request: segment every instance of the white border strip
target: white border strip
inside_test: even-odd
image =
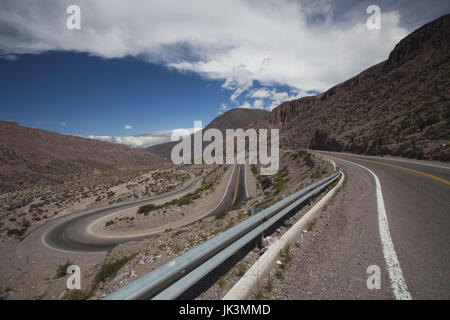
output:
[[[375,180],[376,186],[377,205],[378,211],[378,219],[379,229],[383,252],[394,295],[397,300],[411,300],[412,298],[408,290],[398,258],[394,248],[393,242],[390,233],[388,223],[381,186],[378,178],[376,174],[368,168],[356,163],[349,161],[337,158],[341,161],[350,163],[365,169],[372,174]]]
[[[218,203],[215,208],[209,211],[205,216],[207,216],[211,214],[212,212],[216,210],[223,201],[225,197],[228,192],[228,190],[230,186],[231,182],[233,179],[234,172],[236,167],[236,162],[233,167],[231,175],[229,180],[225,191],[221,199]]]
[[[443,169],[450,170],[450,166],[446,166],[428,162],[427,160],[416,161],[408,159],[400,158],[396,157],[370,156],[359,154],[355,154],[343,152],[335,152],[327,151],[315,150],[315,152],[322,152],[331,157],[334,155],[339,156],[339,155],[346,156],[359,157],[364,159],[368,159],[383,160],[389,163],[388,161],[405,163],[409,164],[413,164],[431,167],[441,168]]]
[[[245,187],[246,197],[248,200],[249,196],[249,195],[247,187],[247,171],[250,170],[246,167],[251,165],[250,164],[246,165],[248,164],[244,164],[245,174]]]

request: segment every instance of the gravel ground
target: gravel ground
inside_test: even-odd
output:
[[[261,290],[255,293],[253,299],[285,299],[289,300],[304,299],[392,299],[389,282],[386,274],[382,274],[382,284],[380,290],[368,290],[366,285],[367,275],[366,271],[368,266],[375,264],[383,267],[384,262],[376,229],[369,226],[377,225],[376,212],[372,212],[374,198],[367,186],[370,182],[370,177],[361,173],[350,166],[342,165],[346,178],[345,184],[341,189],[326,206],[309,232],[305,230],[298,237],[294,244],[290,246],[288,255],[281,258],[281,264],[274,267],[268,278],[262,281]],[[359,194],[359,199],[355,199],[354,194]]]

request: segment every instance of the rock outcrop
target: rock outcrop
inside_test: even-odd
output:
[[[258,127],[281,128],[280,138],[282,146],[289,148],[310,148],[347,151],[372,154],[386,154],[450,161],[450,75],[450,15],[446,15],[416,30],[398,43],[387,60],[371,67],[352,78],[331,88],[318,96],[302,98],[284,103],[274,109],[268,123],[259,122]]]

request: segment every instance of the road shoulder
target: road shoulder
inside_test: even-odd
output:
[[[271,274],[273,289],[267,296],[274,299],[392,299],[390,283],[385,267],[378,230],[375,190],[373,179],[362,169],[348,164],[338,163],[347,175],[347,180],[345,186],[327,206],[316,220],[311,231],[303,232],[295,243],[290,248],[291,262],[286,265],[284,270],[279,267],[275,267]],[[367,267],[371,265],[378,265],[381,270],[381,290],[368,290],[366,283],[368,275]]]

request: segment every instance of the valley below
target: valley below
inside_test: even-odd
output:
[[[0,246],[0,252],[4,262],[1,266],[0,284],[3,299],[84,299],[88,297],[101,298],[168,261],[246,219],[253,207],[264,208],[294,192],[307,183],[314,181],[329,173],[332,168],[305,151],[282,151],[281,170],[274,177],[258,176],[258,167],[251,165],[242,165],[238,176],[239,165],[223,165],[216,167],[200,165],[167,166],[158,170],[151,169],[107,177],[111,184],[106,187],[103,176],[90,177],[92,192],[85,199],[79,199],[76,193],[60,212],[51,199],[60,197],[67,193],[67,182],[61,186],[36,190],[20,191],[22,197],[41,197],[48,195],[48,204],[37,207],[43,211],[39,220],[27,215],[29,207],[12,210],[4,218],[4,232]],[[225,275],[218,271],[222,280],[212,284],[192,289],[188,294],[207,299],[220,297],[258,257],[260,248],[252,248],[229,267]],[[82,290],[67,291],[65,282],[67,277],[63,271],[70,264],[77,264],[82,270]],[[85,224],[74,223],[87,212],[112,207],[109,211],[100,210],[98,217]],[[24,219],[30,219],[25,231],[18,234],[9,230],[22,230]],[[69,228],[63,233],[58,228],[67,220]],[[113,209],[124,203],[131,203],[131,207]],[[80,234],[92,234],[93,238],[77,238]],[[278,227],[277,233],[283,232],[287,225]],[[79,182],[74,180],[68,185],[77,186]],[[9,202],[19,197],[10,195]],[[140,201],[137,205],[132,206],[133,201]],[[240,192],[244,197],[235,197]],[[53,244],[52,237],[58,239]]]

